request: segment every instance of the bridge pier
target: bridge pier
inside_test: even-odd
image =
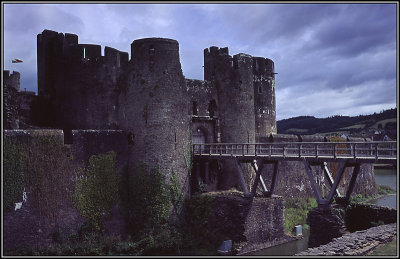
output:
[[[308,174],[311,185],[319,207],[329,207],[332,203],[334,198],[338,203],[344,204],[348,204],[356,182],[357,177],[360,171],[360,163],[353,163],[346,160],[340,160],[338,170],[334,181],[327,167],[327,162],[315,163],[313,165],[320,165],[328,179],[328,182],[331,186],[328,196],[325,198],[321,197],[320,191],[312,173],[311,165],[305,157],[303,160],[307,174]],[[345,198],[342,196],[338,190],[338,187],[341,180],[347,167],[354,167],[353,170],[351,179],[347,189]]]
[[[315,208],[308,213],[307,219],[307,223],[310,227],[310,233],[308,247],[310,248],[319,246],[331,242],[333,238],[339,237],[347,232],[344,219],[344,214],[343,210],[339,207],[335,206],[320,206]]]

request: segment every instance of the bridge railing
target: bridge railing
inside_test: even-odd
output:
[[[271,143],[219,143],[193,144],[193,151],[194,155],[207,156],[252,156],[275,157],[312,157],[317,158],[321,157],[338,158],[367,158],[371,159],[388,158],[397,158],[397,141],[383,141],[381,142],[293,142]]]

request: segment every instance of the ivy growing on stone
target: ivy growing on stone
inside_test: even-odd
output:
[[[72,163],[71,165],[72,157],[69,148],[65,147],[58,135],[39,135],[32,135],[27,148],[27,162],[25,179],[27,187],[29,185],[28,198],[38,210],[40,218],[47,218],[56,220],[59,209],[70,201],[70,196],[72,192]]]
[[[10,139],[5,138],[3,145],[3,189],[3,203],[5,211],[8,211],[14,208],[15,203],[22,201],[23,190],[24,186],[24,173],[26,157],[23,146]]]
[[[81,214],[83,216],[91,223],[95,230],[101,230],[103,227],[102,222],[103,218],[109,216],[113,207],[117,202],[119,197],[118,195],[119,175],[116,170],[115,164],[116,152],[114,151],[110,151],[106,153],[97,155],[90,156],[88,167],[81,169],[76,172],[76,186],[74,196],[74,201],[75,205]]]

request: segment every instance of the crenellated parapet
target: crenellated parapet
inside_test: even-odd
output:
[[[3,84],[4,88],[6,86],[14,88],[17,91],[21,90],[20,89],[20,73],[16,71],[12,71],[11,74],[9,70],[4,70],[3,73]]]
[[[118,128],[117,115],[118,94],[121,83],[121,78],[125,71],[129,61],[129,56],[127,52],[122,52],[110,47],[105,47],[103,57],[101,53],[101,46],[92,44],[79,44],[77,35],[68,33],[64,34],[48,30],[45,30],[37,36],[38,46],[38,90],[39,94],[55,112],[53,120],[49,125],[67,130],[76,129],[88,129],[92,128],[103,129],[113,129]]]

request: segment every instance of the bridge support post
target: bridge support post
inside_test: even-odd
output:
[[[341,179],[344,172],[346,168],[347,160],[341,160],[339,163],[338,173],[337,174],[335,178],[335,180],[332,186],[328,196],[327,199],[329,204],[332,202],[334,194],[335,193]]]
[[[333,178],[328,169],[327,164],[328,163],[324,162],[323,163],[321,166],[321,167],[324,172],[326,177],[327,177],[328,181],[328,182],[332,188],[334,182]],[[341,195],[338,189],[336,187],[336,195],[339,197],[341,197]]]
[[[268,197],[271,197],[273,194],[275,186],[277,174],[278,173],[278,169],[279,161],[275,161],[274,166],[274,170],[272,178],[271,183],[270,191],[267,194]]]
[[[258,161],[257,160],[253,160],[251,164],[254,169],[256,173],[255,179],[251,190],[251,193],[253,197],[256,195],[256,191],[258,184],[259,181],[261,181],[263,187],[263,191],[265,192],[267,191],[264,183],[262,179],[261,172],[263,168],[263,163],[258,163]],[[257,165],[260,164],[260,167]]]
[[[312,169],[309,163],[306,159],[307,158],[303,158],[304,166],[305,164],[305,169],[308,175],[314,194],[316,197],[318,205],[325,203],[323,201],[317,185],[315,182],[314,177],[312,173]]]
[[[356,179],[359,173],[360,169],[360,164],[355,164],[352,175],[345,198],[345,203],[348,203],[350,196],[353,191],[355,185]]]
[[[241,167],[239,162],[238,159],[234,159],[236,167],[236,171],[238,176],[241,187],[244,193],[245,198],[246,197],[249,197],[253,194],[249,193],[249,192],[244,179]]]

